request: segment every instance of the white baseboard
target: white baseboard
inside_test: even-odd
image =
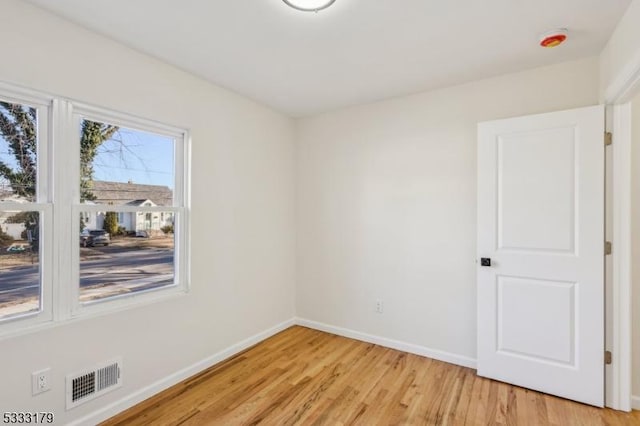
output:
[[[301,318],[296,318],[295,323],[302,326],[357,340],[375,344],[386,347],[430,358],[449,363],[475,369],[476,367],[476,359],[461,355],[455,354],[418,345],[377,336],[339,327],[326,324]]]
[[[632,409],[636,410],[640,410],[640,396],[632,396],[631,401]]]
[[[477,361],[473,358],[400,341],[386,338],[301,318],[292,318],[235,344],[230,347],[155,382],[115,402],[70,423],[71,426],[95,425],[113,416],[214,365],[294,325],[298,325],[325,332],[414,354],[453,364],[475,369]],[[632,408],[640,411],[640,396],[632,396]]]
[[[95,425],[141,402],[166,389],[246,349],[296,324],[294,319],[290,319],[264,331],[235,344],[230,347],[155,382],[129,395],[90,414],[72,422],[69,424],[74,426]]]

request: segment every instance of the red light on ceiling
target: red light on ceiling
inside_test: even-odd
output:
[[[568,34],[566,29],[559,29],[561,30],[556,30],[548,33],[542,36],[540,40],[540,46],[547,48],[552,48],[558,46],[567,40]]]
[[[543,47],[548,48],[555,47],[559,45],[565,41],[567,37],[564,35],[557,35],[555,36],[547,37],[542,40],[541,39],[540,45]]]

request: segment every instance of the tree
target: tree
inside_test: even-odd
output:
[[[114,236],[118,234],[119,227],[117,213],[110,211],[111,212],[106,212],[103,225],[103,229],[107,232],[112,236]]]
[[[118,131],[118,127],[88,120],[84,120],[82,124],[82,128],[80,150],[80,170],[81,174],[80,183],[81,192],[80,196],[82,201],[91,200],[95,200],[96,198],[92,191],[94,170],[93,163],[98,152],[98,148],[107,140],[108,140]]]
[[[8,182],[13,194],[32,200],[35,199],[37,167],[37,109],[16,104],[0,101],[0,135],[6,142],[8,146],[8,153],[14,157],[15,165],[0,159],[0,178]],[[96,199],[91,191],[94,171],[93,162],[98,152],[100,145],[111,138],[120,128],[112,125],[87,120],[82,123],[80,146],[81,192],[81,201]]]
[[[0,154],[0,184],[5,182],[14,195],[31,201],[35,201],[36,191],[37,163],[37,113],[36,108],[0,101],[0,137],[6,141],[7,149],[5,160]],[[114,135],[118,131],[119,127],[88,120],[84,120],[82,124],[80,146],[80,175],[81,201],[96,199],[92,192],[94,171],[93,162],[98,152],[99,146]],[[39,214],[32,212],[14,215],[22,220],[26,229],[31,231],[36,245],[38,240],[37,235],[39,227]]]
[[[0,134],[7,144],[8,154],[13,155],[15,162],[14,166],[0,159],[0,177],[9,184],[13,194],[34,201],[36,190],[35,186],[37,170],[37,150],[36,109],[0,101]]]

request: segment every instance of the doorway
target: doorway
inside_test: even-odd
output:
[[[612,242],[612,254],[607,264],[608,273],[606,317],[607,350],[611,352],[611,362],[606,368],[606,406],[620,410],[629,411],[633,408],[640,409],[640,398],[632,396],[639,392],[640,380],[638,365],[634,371],[632,367],[634,356],[638,358],[638,330],[633,330],[633,305],[637,306],[638,302],[633,300],[633,270],[634,258],[633,254],[634,236],[631,226],[639,226],[638,220],[632,220],[637,211],[635,206],[639,172],[633,154],[639,155],[638,125],[632,126],[632,122],[639,112],[640,107],[637,99],[640,95],[640,60],[632,67],[635,71],[624,76],[624,81],[614,82],[605,92],[605,101],[607,105],[607,131],[613,132],[613,143],[608,152],[610,171],[610,207],[607,213],[607,240]],[[632,130],[636,140],[632,142]],[[636,307],[635,317],[637,322],[638,316]]]

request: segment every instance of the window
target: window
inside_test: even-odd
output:
[[[78,144],[76,154],[79,163],[78,190],[76,209],[80,222],[80,239],[77,261],[76,310],[91,309],[95,304],[125,298],[160,289],[184,290],[186,283],[186,244],[180,245],[185,215],[185,132],[148,122],[79,106],[73,112]],[[176,217],[179,227],[169,226],[162,219],[166,216]],[[92,213],[96,220],[82,223],[82,218]]]
[[[189,141],[186,131],[149,121],[0,84],[0,334],[18,332],[33,323],[60,321],[76,316],[137,304],[187,290],[188,275],[188,201]],[[52,143],[50,127],[56,129],[54,137],[71,143]],[[54,159],[65,159],[55,164]]]
[[[51,208],[47,183],[49,130],[48,125],[50,108],[48,100],[22,96],[18,93],[12,93],[13,96],[0,96],[0,323],[12,323],[19,319],[29,322],[43,321],[51,318],[50,248],[43,245],[51,240]]]

